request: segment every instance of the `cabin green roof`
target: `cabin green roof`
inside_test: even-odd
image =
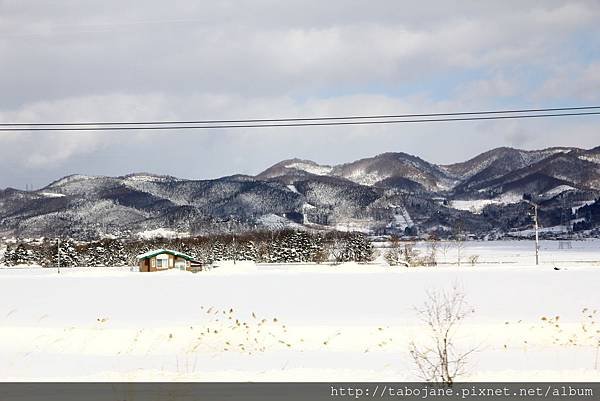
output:
[[[136,256],[138,260],[151,258],[161,254],[169,254],[191,261],[195,259],[191,256],[177,251],[166,249],[158,249],[156,250],[152,250],[142,254]]]

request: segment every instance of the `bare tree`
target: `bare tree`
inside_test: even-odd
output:
[[[455,343],[457,332],[461,322],[468,316],[474,312],[465,301],[465,295],[455,284],[450,291],[427,291],[427,299],[421,307],[416,309],[419,316],[429,329],[429,343],[419,345],[412,340],[409,351],[418,369],[422,379],[429,382],[440,382],[451,385],[457,377],[464,374],[468,358],[477,348],[472,348],[466,351],[458,350]]]
[[[461,266],[462,259],[463,253],[465,246],[465,241],[464,224],[461,219],[456,222],[454,236],[455,244],[457,251],[457,262],[458,266]]]
[[[428,247],[427,264],[430,266],[437,266],[437,257],[439,245],[439,241],[434,236],[428,243]]]
[[[448,252],[451,248],[452,245],[450,241],[444,241],[442,244],[442,252],[444,256],[444,263],[448,263],[448,259],[447,256]]]
[[[416,266],[422,264],[420,260],[419,259],[419,252],[415,247],[415,243],[413,242],[408,242],[404,244],[404,248],[403,253],[405,261],[409,266]]]
[[[390,266],[405,265],[403,266],[409,267],[409,265],[406,261],[402,260],[401,242],[398,236],[392,235],[390,238],[390,244],[389,249],[385,250],[384,257]]]
[[[337,234],[336,233],[329,244],[329,253],[333,260],[333,265],[338,265],[344,261],[343,253],[344,255],[344,244],[341,238]]]

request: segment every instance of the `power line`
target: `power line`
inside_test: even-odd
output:
[[[59,126],[63,127],[76,126],[106,126],[119,125],[119,126],[152,125],[225,124],[266,123],[313,121],[325,121],[387,119],[431,117],[443,117],[473,115],[517,114],[526,113],[534,113],[564,111],[587,110],[600,109],[600,106],[581,106],[578,107],[544,108],[532,109],[516,109],[462,112],[434,113],[403,114],[389,115],[365,115],[322,117],[292,118],[250,119],[206,120],[185,120],[133,122],[77,122],[55,123],[0,123],[0,126],[7,127],[20,127],[25,126],[32,127]],[[429,121],[449,121],[444,119],[428,120]],[[239,126],[243,128],[249,128],[246,126]],[[574,114],[563,114],[566,115],[576,115]],[[460,121],[464,120],[455,119]]]
[[[303,123],[271,124],[202,125],[162,126],[120,126],[82,127],[50,128],[46,127],[42,128],[37,127],[31,128],[0,128],[0,132],[27,131],[121,131],[144,130],[175,130],[198,129],[217,129],[250,128],[299,127],[324,126],[363,125],[412,123],[444,122],[461,121],[491,120],[557,117],[575,116],[600,115],[600,112],[565,113],[549,114],[523,115],[472,117],[428,119],[400,120],[366,121],[325,122]]]
[[[61,128],[55,127],[13,128],[0,128],[0,132],[39,131],[120,131],[147,130],[179,130],[202,129],[262,128],[287,127],[333,126],[354,125],[398,124],[403,123],[451,122],[456,121],[493,120],[558,117],[595,115],[600,115],[600,112],[559,113],[551,114],[521,115],[450,118],[428,119],[403,120],[363,121],[314,122],[308,123],[268,124],[221,125],[193,125],[171,126],[113,126],[91,127],[69,127]]]

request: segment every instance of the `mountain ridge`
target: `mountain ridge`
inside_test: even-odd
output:
[[[239,174],[207,180],[183,179],[167,175],[139,172],[116,177],[75,174],[60,178],[35,191],[23,191],[12,188],[0,189],[0,232],[4,235],[66,235],[90,237],[108,234],[127,235],[163,228],[189,233],[223,232],[223,221],[234,221],[238,230],[269,229],[303,226],[307,229],[331,230],[352,229],[373,233],[416,232],[451,232],[458,223],[471,232],[483,234],[495,231],[509,232],[527,225],[527,220],[516,214],[522,213],[521,200],[525,192],[540,197],[542,219],[545,226],[568,225],[578,219],[577,210],[600,197],[600,147],[589,149],[558,147],[536,150],[525,150],[503,147],[489,150],[463,162],[439,165],[403,152],[388,152],[337,165],[323,165],[310,160],[294,158],[281,161],[253,176]],[[565,203],[570,206],[569,218],[565,219]]]

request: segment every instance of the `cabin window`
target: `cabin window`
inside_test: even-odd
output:
[[[157,269],[165,269],[169,267],[169,256],[164,254],[162,255],[157,255],[156,258],[156,265]]]

